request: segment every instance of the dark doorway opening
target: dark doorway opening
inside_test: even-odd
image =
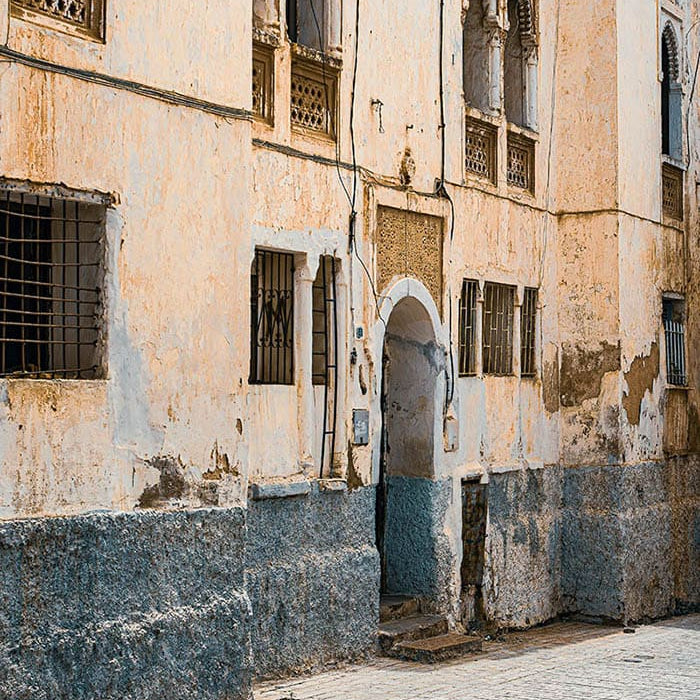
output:
[[[462,481],[462,544],[463,548],[461,570],[462,621],[465,627],[471,630],[480,627],[484,619],[483,597],[482,591],[486,531],[487,501],[487,485],[480,483],[480,479],[466,479]]]

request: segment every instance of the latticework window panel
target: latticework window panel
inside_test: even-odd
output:
[[[519,134],[509,132],[507,139],[507,181],[510,186],[534,193],[534,174],[535,144],[533,140]]]
[[[662,170],[662,207],[664,216],[668,217],[677,221],[682,221],[684,216],[683,187],[683,171],[675,167],[668,164],[664,164]]]
[[[77,34],[99,39],[104,39],[104,0],[11,0],[11,10],[13,16],[67,31]]]
[[[497,127],[468,116],[466,120],[465,143],[465,167],[467,172],[488,180],[495,185],[497,181],[497,140],[498,132]]]
[[[271,124],[273,120],[273,74],[274,70],[273,49],[265,45],[255,43],[253,49],[252,78],[252,111],[255,117]]]
[[[322,134],[334,137],[335,127],[335,111],[337,72],[330,66],[320,63],[295,59],[292,67],[290,105],[291,126],[318,134]]]

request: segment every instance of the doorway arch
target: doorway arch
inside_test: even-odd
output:
[[[437,530],[435,500],[435,472],[438,447],[441,443],[441,409],[444,393],[445,354],[437,339],[438,313],[426,289],[421,286],[423,300],[410,294],[396,299],[388,319],[382,345],[382,433],[378,481],[376,528],[382,575],[382,593],[414,595],[433,597],[436,588],[437,556]]]

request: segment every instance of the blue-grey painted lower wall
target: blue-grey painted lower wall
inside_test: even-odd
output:
[[[398,476],[391,476],[386,478],[386,523],[384,541],[384,552],[386,560],[386,584],[387,592],[422,596],[425,607],[432,607],[439,610],[449,607],[450,582],[453,578],[454,563],[448,538],[445,533],[445,524],[452,494],[452,481]]]
[[[635,621],[660,617],[699,605],[700,541],[699,537],[700,485],[698,457],[684,457],[658,463],[565,469],[563,485],[562,571],[562,591],[565,610],[614,620]]]
[[[16,700],[89,700],[207,699],[246,700],[250,697],[252,666],[249,636],[251,610],[244,588],[244,512],[239,509],[168,513],[156,512],[92,515],[7,522],[0,524],[0,697]]]
[[[371,487],[348,492],[326,492],[315,488],[307,495],[248,502],[247,588],[253,608],[252,642],[256,674],[260,677],[269,677],[322,666],[332,661],[355,659],[371,652],[375,645],[379,603],[379,563],[374,531],[375,489]]]
[[[520,470],[491,475],[488,486],[489,521],[483,586],[485,611],[488,618],[502,626],[520,628],[540,623],[557,616],[561,611],[559,579],[561,568],[561,468],[556,466],[532,470]]]

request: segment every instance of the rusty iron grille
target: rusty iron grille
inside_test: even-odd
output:
[[[464,279],[462,288],[459,311],[459,376],[474,376],[476,372],[476,331],[478,284],[477,280],[470,280]]]
[[[32,20],[33,15],[43,16],[69,25],[97,38],[103,38],[103,23],[102,19],[104,0],[11,0],[12,10],[13,15]]]
[[[335,84],[335,78],[331,68],[321,65],[317,66],[305,63],[293,65],[292,69],[290,106],[291,122],[293,126],[301,128],[322,134],[333,135],[334,124]]]
[[[537,308],[538,290],[533,288],[525,288],[524,293],[523,303],[521,307],[521,376],[526,377],[532,377],[536,376],[536,328]]]
[[[321,450],[320,469],[320,477],[331,474],[335,444],[337,417],[338,370],[337,365],[338,332],[337,315],[337,260],[331,256],[321,256],[319,267],[312,289],[312,384],[324,386],[324,405]]]
[[[683,171],[675,167],[668,164],[664,164],[662,170],[662,206],[664,215],[679,221],[683,221]]]
[[[268,122],[272,121],[273,87],[272,77],[273,73],[273,53],[272,48],[256,43],[253,48],[252,79],[252,112],[259,119]]]
[[[293,384],[294,300],[293,280],[294,272],[293,254],[256,250],[251,277],[251,367],[250,382],[262,384]]]
[[[465,165],[467,172],[471,173],[486,179],[496,185],[497,178],[497,140],[498,132],[496,127],[471,117],[466,117],[465,153]]]
[[[101,334],[105,207],[100,205],[0,189],[0,377],[92,379],[102,375],[102,339]]]
[[[669,384],[677,386],[687,386],[685,344],[685,312],[683,300],[673,299],[663,299],[663,321],[665,333],[667,380]]]
[[[510,186],[525,190],[531,193],[534,193],[534,164],[535,146],[534,141],[518,134],[508,132],[507,141],[507,181]]]
[[[487,282],[484,287],[484,297],[482,333],[483,370],[484,374],[503,375],[509,375],[513,373],[513,328],[515,287]]]

